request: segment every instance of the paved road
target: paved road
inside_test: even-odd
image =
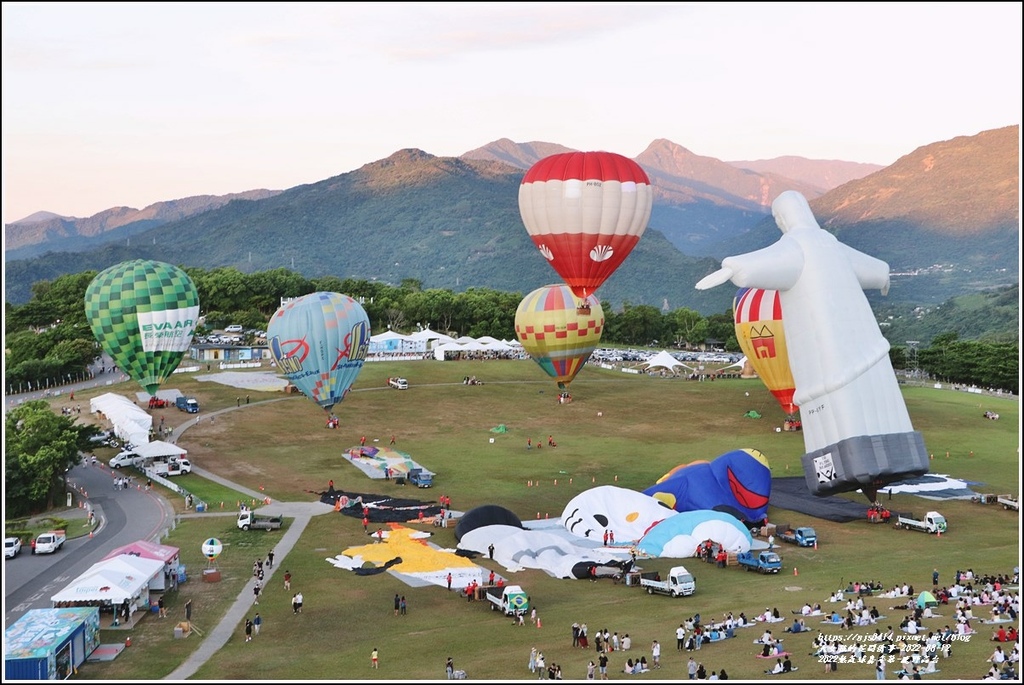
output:
[[[86,525],[87,510],[77,508],[78,497],[86,499],[93,508],[98,524],[92,538],[86,536],[68,541],[60,551],[47,555],[30,555],[28,546],[20,556],[4,562],[4,593],[5,627],[10,625],[30,609],[52,608],[50,597],[64,587],[115,548],[141,540],[157,540],[173,523],[174,512],[169,503],[154,492],[143,488],[114,491],[112,471],[104,466],[80,465],[69,471],[69,483],[78,494],[75,501],[76,507],[67,512],[71,527]]]

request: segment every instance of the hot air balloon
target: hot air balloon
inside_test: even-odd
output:
[[[547,157],[534,164],[523,178],[519,192],[519,204],[522,220],[535,245],[580,301],[591,296],[620,265],[633,249],[646,229],[651,213],[653,192],[648,176],[636,162],[620,155],[608,152],[568,152]]]
[[[155,395],[159,387],[175,370],[190,346],[199,315],[199,297],[194,283],[184,271],[170,264],[148,260],[132,260],[115,265],[99,273],[88,286],[85,296],[85,313],[95,338],[120,369],[136,381],[151,395]]]
[[[573,293],[567,285],[549,285],[534,290],[521,301],[515,316],[515,328],[517,337],[531,357],[546,373],[557,381],[559,389],[564,393],[599,343],[605,321],[600,303],[594,297],[584,300],[585,310],[578,309]]]
[[[304,395],[329,412],[335,405],[344,399],[363,366],[370,342],[370,324],[367,314],[359,303],[349,296],[332,292],[315,292],[295,299],[280,307],[272,317],[268,325],[267,334],[271,353],[279,369]]]
[[[736,336],[742,350],[761,379],[787,415],[795,414],[800,409],[793,401],[795,385],[789,363],[789,359],[782,319],[782,310],[778,291],[753,288],[740,288],[735,296],[733,305]]]

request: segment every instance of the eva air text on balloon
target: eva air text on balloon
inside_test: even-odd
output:
[[[199,306],[147,312],[143,311],[137,312],[142,347],[145,352],[168,351],[186,351],[191,343],[194,333],[199,312]]]

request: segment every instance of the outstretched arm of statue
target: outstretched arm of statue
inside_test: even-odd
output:
[[[731,279],[734,273],[732,268],[724,267],[700,280],[696,285],[696,289],[701,290],[709,289],[727,282]]]

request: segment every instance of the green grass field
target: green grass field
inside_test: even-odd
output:
[[[685,560],[697,578],[697,594],[687,598],[652,596],[621,584],[554,579],[539,571],[523,571],[510,577],[529,591],[543,627],[516,627],[481,603],[470,603],[437,587],[411,588],[389,574],[364,577],[333,568],[325,560],[367,540],[357,519],[331,514],[314,518],[261,598],[262,634],[247,644],[241,631],[195,675],[206,680],[443,680],[446,656],[473,679],[531,679],[526,666],[531,646],[562,667],[565,679],[582,679],[595,652],[571,648],[572,622],[632,636],[632,654],[611,654],[609,679],[685,679],[688,653],[675,651],[674,627],[698,611],[706,622],[729,612],[755,614],[772,605],[786,615],[806,602],[822,602],[841,584],[854,579],[929,588],[933,567],[946,584],[958,568],[984,573],[1009,573],[1020,560],[1019,515],[968,501],[936,502],[899,494],[886,504],[898,511],[940,510],[951,524],[942,538],[859,522],[836,524],[772,508],[770,520],[815,526],[820,542],[818,551],[783,546],[784,574],[767,577]],[[767,454],[775,476],[801,474],[802,435],[775,431],[785,417],[759,380],[722,380],[706,383],[633,375],[588,366],[573,384],[573,403],[557,406],[555,384],[531,361],[367,363],[349,397],[335,408],[342,426],[327,431],[322,410],[305,397],[250,391],[253,403],[192,428],[179,439],[193,463],[280,501],[311,501],[331,478],[339,488],[355,491],[398,491],[399,485],[370,480],[340,457],[364,435],[407,452],[436,474],[434,489],[419,492],[432,499],[447,493],[458,511],[496,503],[527,519],[558,516],[571,497],[598,484],[644,489],[676,465],[750,446]],[[930,388],[904,388],[910,414],[933,456],[932,471],[978,482],[977,492],[1019,494],[1019,401]],[[196,626],[210,630],[249,579],[253,559],[266,553],[281,532],[238,532],[231,517],[181,520],[166,541],[179,547],[192,579],[166,598],[172,616],[181,621],[183,601],[192,598]],[[85,664],[78,677],[96,680],[159,679],[171,672],[202,638],[172,639],[174,622],[150,617],[136,628],[132,646],[111,663]],[[757,630],[751,627],[732,640],[706,646],[694,655],[710,671],[726,668],[731,679],[760,679],[774,661],[755,659]],[[785,642],[799,671],[778,679],[874,679],[870,664],[843,664],[831,675],[809,654],[813,634],[788,636]],[[989,627],[979,626],[981,632],[940,663],[942,680],[982,678],[992,649]],[[200,398],[204,412],[234,407],[238,389],[176,375],[166,386]],[[216,535],[226,544],[218,563],[224,579],[215,585],[198,582],[202,540]],[[662,644],[662,670],[628,677],[620,672],[627,656],[648,656],[654,638]],[[304,613],[294,616],[280,577],[286,567],[305,596]],[[455,547],[454,529],[426,528],[440,547]],[[872,601],[895,627],[905,612],[890,609],[893,599]],[[397,593],[408,597],[409,614],[395,618],[390,600]],[[411,387],[405,392],[385,388],[386,377],[407,376]],[[191,417],[173,409],[154,411],[173,426]],[[559,447],[526,451],[527,437],[545,442],[551,434]],[[945,616],[925,622],[929,630],[952,622],[953,607],[942,607]],[[665,572],[678,560],[643,561],[644,569]],[[371,671],[369,655],[374,646],[380,649],[381,669]],[[124,633],[104,631],[103,642],[123,640]],[[476,375],[485,385],[462,385],[468,375]],[[999,422],[982,418],[985,409],[1001,414]],[[507,576],[503,569],[485,559],[477,562]],[[107,388],[75,397],[82,403]],[[126,393],[136,390],[127,384],[113,389]],[[751,408],[764,418],[745,418]],[[489,429],[504,423],[504,435]]]

